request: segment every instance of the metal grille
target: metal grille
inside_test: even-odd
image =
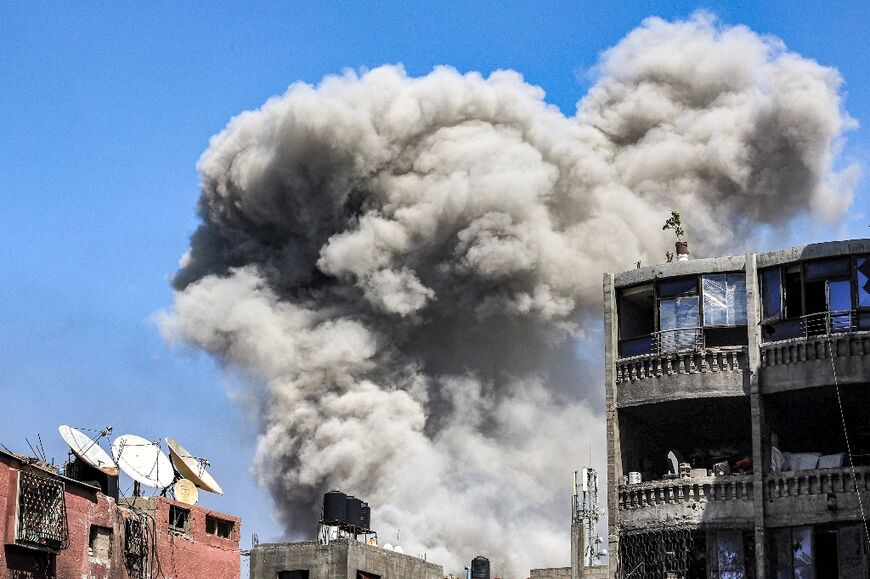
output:
[[[26,472],[19,471],[19,482],[18,523],[17,541],[58,550],[68,548],[69,536],[65,500],[65,487],[62,481]]]
[[[686,528],[670,528],[627,535],[620,537],[619,554],[620,571],[618,576],[622,579],[706,579],[706,543],[704,533],[696,529]]]
[[[129,577],[139,579],[144,579],[147,575],[147,565],[148,543],[147,530],[146,525],[142,518],[125,518],[124,557],[126,570]]]

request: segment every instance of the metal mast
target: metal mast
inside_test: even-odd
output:
[[[602,542],[597,530],[601,511],[598,505],[598,479],[596,470],[588,467],[580,471],[578,481],[578,472],[574,471],[574,485],[572,522],[584,525],[586,538],[583,557],[584,565],[593,566],[602,555],[600,549]]]

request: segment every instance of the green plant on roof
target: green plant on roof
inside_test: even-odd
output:
[[[672,210],[671,215],[666,221],[661,230],[673,230],[676,236],[677,241],[681,241],[683,236],[685,232],[681,226],[680,213]]]

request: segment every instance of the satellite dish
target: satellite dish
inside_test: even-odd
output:
[[[167,444],[170,450],[170,454],[174,467],[182,477],[188,479],[198,487],[209,492],[215,493],[220,495],[224,494],[223,490],[215,480],[206,470],[204,464],[188,451],[177,441],[171,438],[166,438]]]
[[[173,486],[173,493],[175,500],[188,505],[195,505],[198,501],[198,492],[196,487],[190,480],[182,478],[177,481]]]
[[[678,475],[680,472],[679,467],[680,463],[686,462],[682,455],[679,451],[674,449],[675,450],[670,450],[667,454],[667,458],[671,474]]]
[[[99,438],[92,439],[80,431],[72,427],[65,425],[60,425],[58,430],[62,438],[69,446],[74,454],[85,463],[109,476],[117,476],[119,473],[118,465],[98,443]]]
[[[396,545],[393,549],[395,553],[403,554],[404,552],[403,548],[399,545]]]
[[[389,551],[393,551],[393,547],[390,543],[386,543],[385,545],[384,543],[383,549]]]
[[[135,481],[144,485],[161,489],[170,486],[174,479],[174,472],[168,458],[161,450],[159,445],[139,436],[127,434],[116,438],[112,445],[112,453],[120,468]]]

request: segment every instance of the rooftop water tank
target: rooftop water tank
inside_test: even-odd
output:
[[[348,498],[346,494],[336,490],[331,490],[324,495],[323,512],[323,520],[327,522],[342,522],[346,520],[347,514],[347,500]]]
[[[471,567],[471,575],[472,579],[490,579],[490,562],[486,557],[478,556],[472,560]]]

